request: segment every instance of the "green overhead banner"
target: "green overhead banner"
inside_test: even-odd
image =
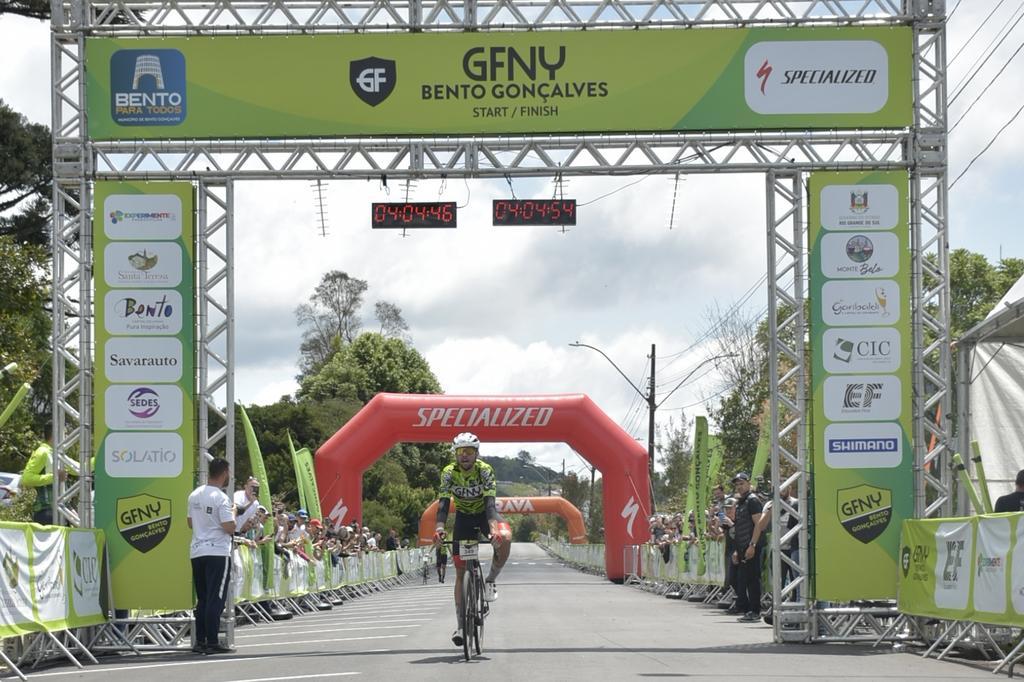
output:
[[[809,178],[811,343],[812,349],[812,445],[813,453],[815,598],[824,600],[895,599],[901,522],[913,515],[913,470],[911,388],[910,273],[908,176],[906,172],[813,172]]]
[[[131,38],[86,38],[88,135],[95,140],[140,139],[254,138],[343,136],[767,129],[900,128],[912,125],[912,33],[909,27],[827,28],[823,27],[652,31],[474,32],[352,35]]]
[[[113,593],[116,607],[143,609],[187,609],[193,607],[189,547],[192,535],[187,525],[187,499],[193,485],[195,455],[194,288],[194,194],[190,182],[96,182],[93,224],[96,321],[94,329],[96,354],[94,384],[95,511],[97,527],[104,529],[108,546]]]
[[[898,604],[901,612],[917,616],[970,621],[1024,628],[1024,514],[1014,513],[959,518],[906,520],[903,524],[900,559]]]

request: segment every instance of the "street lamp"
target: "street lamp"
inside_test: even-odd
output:
[[[578,342],[567,344],[572,347],[583,347],[596,351],[606,359],[648,405],[649,417],[648,449],[649,467],[649,476],[653,493],[655,438],[655,412],[672,394],[686,383],[697,371],[710,362],[729,357],[735,357],[737,353],[721,354],[707,358],[690,371],[681,381],[658,402],[655,393],[655,344],[651,345],[650,361],[651,365],[649,389],[646,393],[634,384],[629,378],[605,352],[594,346],[576,341]],[[654,512],[655,503],[652,493],[651,505]]]

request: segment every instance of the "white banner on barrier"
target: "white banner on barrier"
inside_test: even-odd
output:
[[[26,529],[0,528],[0,558],[3,568],[0,584],[0,624],[7,626],[16,626],[31,623],[35,620],[33,609],[29,558]]]
[[[71,605],[78,618],[101,615],[100,592],[101,582],[100,578],[102,565],[98,550],[96,539],[94,533],[77,532],[73,531],[68,534],[68,544],[70,556],[70,565]]]
[[[967,609],[970,593],[971,571],[971,559],[973,555],[973,526],[969,520],[953,522],[942,523],[936,531],[937,558],[935,566],[935,603],[938,607],[946,609]]]
[[[1010,518],[982,518],[978,520],[976,546],[974,586],[974,610],[1003,614],[1006,610],[1006,563],[1010,548]]]
[[[33,566],[35,574],[35,598],[40,621],[46,623],[65,620],[68,597],[66,588],[64,555],[65,547],[65,534],[59,530],[51,531],[36,530],[33,534]]]

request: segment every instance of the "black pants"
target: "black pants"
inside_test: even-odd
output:
[[[229,590],[231,567],[231,556],[202,556],[191,559],[193,579],[197,600],[194,612],[196,643],[200,645],[218,645],[220,621]]]
[[[761,591],[761,549],[757,548],[753,557],[748,560],[741,560],[740,564],[734,567],[737,573],[736,582],[737,601],[736,606],[738,610],[744,612],[760,613]]]

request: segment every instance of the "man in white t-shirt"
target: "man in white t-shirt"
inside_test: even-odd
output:
[[[236,509],[236,525],[240,530],[250,519],[254,518],[259,507],[259,501],[258,497],[260,488],[260,482],[254,477],[250,476],[242,489],[235,492],[233,498]]]
[[[235,511],[230,499],[222,489],[227,486],[230,476],[228,460],[215,459],[209,463],[208,484],[197,488],[189,495],[187,524],[192,530],[190,553],[193,580],[197,601],[194,613],[195,641],[192,652],[205,654],[230,653],[235,650],[219,641],[220,618],[226,603],[230,581],[232,538],[236,528]]]

